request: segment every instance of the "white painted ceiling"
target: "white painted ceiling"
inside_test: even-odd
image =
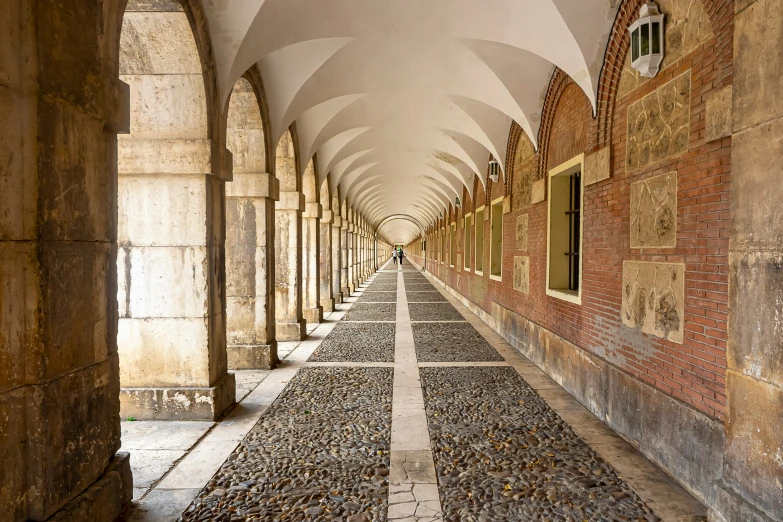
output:
[[[536,146],[545,93],[555,65],[571,76],[593,105],[606,44],[620,0],[208,0],[204,1],[216,57],[221,94],[225,102],[235,82],[256,62],[261,68],[270,114],[274,142],[296,121],[303,167],[316,154],[322,180],[329,174],[333,190],[339,185],[341,197],[376,226],[391,215],[402,214],[428,226],[465,186],[472,188],[474,174],[484,183],[490,153],[504,166],[508,135],[513,119],[522,127]],[[416,226],[406,219],[389,220],[379,232],[391,243],[407,243],[417,235]]]

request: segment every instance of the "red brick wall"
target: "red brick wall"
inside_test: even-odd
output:
[[[706,143],[704,138],[706,97],[732,81],[733,2],[727,0],[704,2],[712,21],[715,37],[701,45],[622,98],[615,98],[616,81],[627,50],[625,27],[615,27],[599,95],[599,116],[594,119],[587,99],[575,83],[560,88],[558,99],[547,100],[553,112],[546,124],[548,135],[540,137],[546,156],[539,164],[546,167],[538,176],[582,152],[590,152],[598,144],[610,142],[613,168],[611,178],[585,188],[584,205],[582,305],[573,304],[546,295],[547,201],[504,215],[503,281],[489,280],[489,221],[485,221],[484,276],[443,265],[433,273],[489,312],[493,301],[529,319],[574,344],[601,357],[639,379],[713,417],[723,420],[726,402],[725,383],[728,300],[728,237],[731,160],[731,138]],[[691,133],[687,152],[644,167],[625,172],[627,106],[689,69],[691,73]],[[625,327],[621,320],[622,261],[648,261],[686,264],[684,343],[678,344]],[[675,170],[678,174],[677,248],[640,250],[630,248],[630,183]],[[530,255],[530,294],[513,291],[513,256]],[[515,250],[516,217],[521,213],[529,213],[528,252]],[[476,207],[503,195],[503,183],[491,185],[489,198],[478,183],[473,198]],[[626,1],[621,9],[635,11],[639,2]],[[458,251],[463,252],[462,233],[458,226]]]

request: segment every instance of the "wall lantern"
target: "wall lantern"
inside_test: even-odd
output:
[[[631,36],[632,67],[645,77],[653,77],[657,74],[664,55],[664,15],[660,13],[658,6],[655,2],[646,2],[640,9],[640,18],[631,25],[629,29]]]
[[[455,200],[455,207],[457,208],[461,208],[461,201],[458,195],[457,197],[456,195]]]
[[[493,183],[497,182],[499,179],[499,164],[493,157],[489,162],[489,177]]]
[[[439,218],[442,219],[443,219],[443,214],[442,210],[440,211],[439,212]]]

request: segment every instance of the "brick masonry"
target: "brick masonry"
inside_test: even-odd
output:
[[[599,92],[597,118],[582,91],[565,75],[556,71],[545,104],[536,169],[530,175],[529,142],[515,123],[511,131],[504,180],[487,184],[486,192],[478,180],[471,195],[465,189],[462,209],[453,209],[434,227],[438,230],[457,222],[457,257],[464,255],[464,215],[505,195],[512,197],[512,211],[503,216],[503,246],[502,281],[489,278],[490,220],[484,221],[484,271],[482,276],[455,264],[428,261],[428,268],[444,282],[488,312],[495,302],[662,392],[719,421],[724,421],[726,402],[726,356],[728,301],[728,235],[731,176],[731,137],[707,141],[705,134],[706,100],[732,82],[733,1],[707,1],[702,6],[712,25],[704,39],[690,38],[693,49],[684,49],[653,79],[639,81],[620,96],[617,91],[628,48],[627,26],[637,13],[640,2],[623,3],[608,49]],[[581,153],[591,153],[607,145],[611,148],[611,177],[584,188],[584,205],[582,305],[577,305],[546,295],[547,228],[548,194],[542,202],[529,205],[530,183],[545,178],[547,171]],[[621,322],[623,261],[685,264],[684,322],[682,344],[627,327]],[[636,168],[627,168],[627,114],[630,106],[686,73],[690,73],[688,146]],[[676,247],[631,248],[631,184],[671,172],[677,172]],[[529,256],[529,294],[514,288],[515,257]],[[518,217],[528,214],[527,246],[517,240]],[[525,180],[515,179],[514,167],[524,169]],[[440,240],[439,236],[428,243],[430,251]],[[671,25],[682,32],[682,23]],[[446,237],[446,255],[450,251]]]

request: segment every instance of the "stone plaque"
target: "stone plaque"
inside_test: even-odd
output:
[[[546,197],[546,179],[541,179],[536,181],[532,184],[531,193],[531,203],[534,204],[545,201]]]
[[[523,214],[516,217],[516,250],[528,251],[528,220],[529,222],[528,214]]]
[[[623,269],[622,321],[625,326],[641,330],[642,332],[678,343],[683,343],[684,327],[684,277],[685,265],[680,263],[659,263],[624,261]]]
[[[515,210],[520,209],[524,209],[530,206],[532,198],[531,192],[537,165],[537,159],[535,153],[534,147],[525,133],[521,131],[515,152],[512,185],[512,208]]]
[[[611,160],[610,147],[606,146],[592,154],[586,156],[584,162],[584,185],[587,186],[609,178],[611,169]]]
[[[690,129],[690,95],[691,85],[690,70],[660,87],[640,100],[629,106],[627,116],[627,153],[626,164],[629,169],[642,167],[688,150]]]
[[[706,101],[705,114],[705,140],[708,142],[714,141],[724,137],[730,136],[732,132],[732,86],[729,85],[709,95]]]
[[[656,176],[631,184],[630,217],[630,248],[672,248],[676,246],[677,210],[677,172],[672,172]]]
[[[525,293],[529,293],[529,257],[525,256],[514,256],[514,269],[513,288],[518,291]]]

